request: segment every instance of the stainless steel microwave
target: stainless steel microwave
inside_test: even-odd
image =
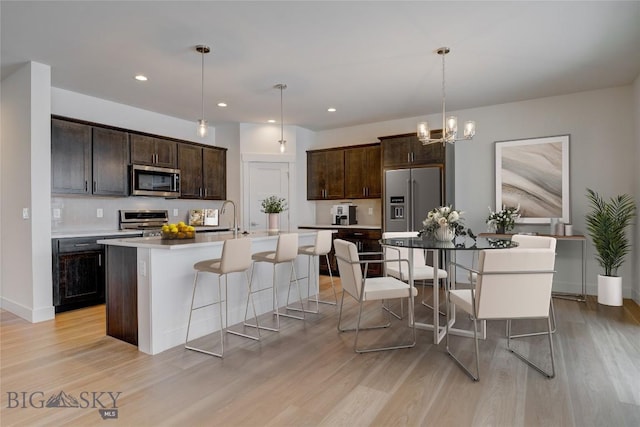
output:
[[[131,195],[138,196],[179,197],[180,195],[180,169],[166,168],[133,164],[135,165],[131,165],[130,181]]]

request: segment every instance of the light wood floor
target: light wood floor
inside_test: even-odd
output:
[[[106,336],[104,305],[60,314],[54,320],[33,325],[7,312],[1,312],[1,382],[0,425],[117,425],[138,426],[175,425],[268,426],[273,425],[374,426],[466,426],[470,425],[523,426],[640,426],[640,308],[630,300],[621,308],[599,306],[591,297],[586,303],[555,299],[558,327],[555,337],[557,378],[548,381],[504,349],[504,322],[490,322],[488,339],[481,343],[481,382],[473,383],[445,353],[443,345],[433,346],[430,332],[419,330],[416,348],[359,355],[352,351],[353,334],[336,332],[337,312],[334,306],[321,305],[321,315],[309,315],[307,322],[285,319],[281,333],[267,333],[260,343],[228,335],[226,357],[222,360],[176,347],[153,357],[139,352],[135,347]],[[117,400],[118,418],[102,420],[97,408],[33,408],[61,390],[84,403],[93,392],[121,392]],[[404,322],[396,321],[389,330],[369,332],[367,338],[393,339],[408,332]],[[545,339],[536,338],[518,344],[535,357],[546,357]],[[457,337],[451,344],[471,361],[472,340]],[[428,317],[431,311],[418,305],[417,317]],[[217,334],[204,338],[203,345],[216,344]],[[108,408],[112,407],[107,394],[98,399]],[[354,303],[348,301],[348,315],[354,315]],[[325,284],[322,297],[330,297]],[[380,311],[376,305],[370,307],[376,314]]]

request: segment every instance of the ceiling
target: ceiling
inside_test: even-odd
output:
[[[189,1],[1,1],[1,65],[2,79],[29,60],[50,65],[53,86],[196,122],[201,115],[201,57],[194,46],[208,44],[213,51],[204,57],[205,118],[211,122],[265,123],[269,119],[280,120],[280,92],[272,86],[284,82],[288,87],[284,92],[284,122],[316,131],[435,113],[441,110],[442,63],[435,51],[443,45],[452,48],[446,59],[447,110],[457,110],[631,84],[640,73],[640,1],[564,2],[311,1],[307,2]],[[142,72],[150,79],[142,84],[132,78]],[[229,105],[223,109],[215,105],[222,100]],[[337,112],[327,112],[327,107],[335,107]]]

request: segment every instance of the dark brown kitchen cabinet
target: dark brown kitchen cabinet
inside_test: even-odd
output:
[[[344,149],[329,149],[327,150],[321,150],[307,151],[307,200],[336,199],[344,198]]]
[[[92,159],[91,150],[92,134],[91,127],[84,124],[55,119],[51,119],[51,125],[52,193],[59,194],[91,194],[90,186],[92,169],[91,164]]]
[[[60,312],[103,303],[105,302],[105,282],[104,249],[102,245],[96,243],[97,238],[76,238],[52,239],[53,271],[53,303],[56,312]]]
[[[382,229],[372,229],[350,228],[338,228],[336,233],[333,234],[333,239],[340,239],[352,242],[356,245],[358,252],[377,253],[376,255],[362,255],[360,260],[373,259],[381,259],[381,250],[380,240],[382,236]],[[328,275],[330,269],[332,274],[338,276],[339,272],[335,255],[335,251],[332,244],[332,248],[328,255],[329,259],[329,264],[328,266],[325,257],[319,257],[319,270],[320,274]],[[382,275],[383,269],[381,263],[370,263],[367,268],[367,277],[378,277]],[[300,227],[303,228],[309,228],[313,229],[313,227]],[[362,267],[364,269],[364,263]]]
[[[205,147],[197,145],[180,143],[178,146],[178,152],[179,168],[181,171],[181,198],[185,198],[215,200],[222,200],[226,199],[226,150],[221,148]]]
[[[345,148],[345,197],[350,199],[367,198],[380,198],[382,186],[381,183],[381,151],[380,144],[374,144],[359,147]]]
[[[51,125],[52,188],[52,194],[90,194],[106,196],[128,196],[128,181],[129,145],[127,132],[99,127],[94,127],[88,124],[52,118]]]
[[[202,197],[202,148],[199,146],[182,143],[178,145],[178,167],[181,171],[180,178],[180,194],[182,198],[193,198],[198,199]]]
[[[436,143],[424,145],[418,140],[417,134],[408,134],[380,137],[382,149],[382,163],[383,167],[411,167],[430,164],[440,164],[445,162],[445,148],[442,143]],[[432,134],[434,138],[439,138],[439,133]]]
[[[203,150],[203,176],[204,198],[210,200],[226,200],[226,150],[217,148],[209,148],[205,147]]]
[[[153,166],[173,168],[177,168],[177,141],[145,135],[131,134],[131,162],[135,164],[149,165]]]
[[[93,168],[92,172],[93,184],[93,189],[92,194],[96,195],[113,196],[120,196],[124,197],[128,195],[128,176],[129,150],[128,133],[116,130],[94,127],[93,129],[92,154],[92,162]]]

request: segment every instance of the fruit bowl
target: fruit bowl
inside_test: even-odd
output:
[[[184,222],[180,222],[176,224],[168,224],[163,226],[161,231],[163,240],[174,240],[191,239],[195,238],[196,231],[194,227],[186,225]]]

